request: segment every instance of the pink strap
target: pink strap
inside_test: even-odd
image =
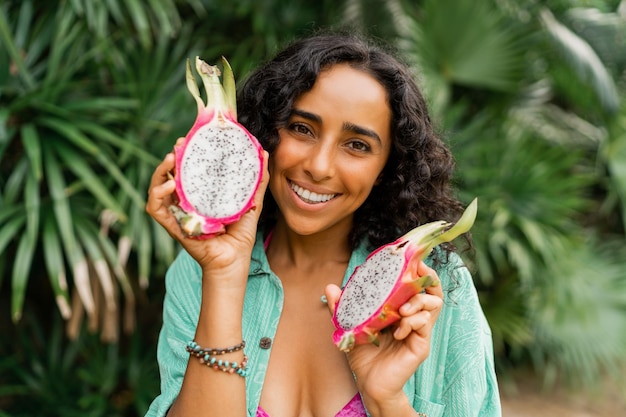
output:
[[[269,414],[268,414],[259,406],[257,410],[256,417],[270,417]]]
[[[364,407],[359,393],[357,393],[336,415],[335,417],[366,417],[367,415]],[[271,417],[259,406],[257,410],[256,417]]]
[[[271,238],[273,234],[273,230],[271,230],[266,238],[264,242],[264,250],[266,251],[268,247],[271,240]],[[263,417],[265,417],[264,415]],[[267,417],[269,417],[268,415]]]

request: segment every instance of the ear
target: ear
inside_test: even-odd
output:
[[[379,186],[382,181],[384,175],[383,172],[381,172],[375,181],[374,186]]]

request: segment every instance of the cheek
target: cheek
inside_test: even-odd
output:
[[[363,175],[364,172],[376,172],[373,167],[369,167],[366,169],[362,169],[357,171],[345,172],[345,184],[358,199],[364,201],[367,199],[378,182],[377,176],[369,175]]]
[[[285,141],[279,136],[279,137],[275,147],[270,155],[268,166],[269,174],[273,174],[281,169],[281,168],[285,163],[288,152],[286,152],[286,148]]]
[[[344,172],[345,178],[351,178],[354,185],[358,184],[359,187],[369,190],[382,182],[384,166],[385,166],[382,160],[371,160],[365,163],[346,163],[341,164],[341,170]]]
[[[274,149],[271,156],[274,161],[280,161],[280,165],[283,165],[290,160],[294,152],[292,141],[279,134],[278,136],[278,140]],[[279,164],[275,162],[274,166],[275,170]]]

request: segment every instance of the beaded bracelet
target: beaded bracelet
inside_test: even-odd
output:
[[[215,348],[208,349],[200,347],[195,341],[190,341],[187,346],[186,350],[190,353],[194,353],[199,352],[214,355],[221,355],[234,352],[241,350],[245,348],[245,341],[233,346],[226,348],[219,349]]]
[[[207,349],[200,346],[194,341],[190,341],[186,347],[186,351],[191,355],[198,357],[200,362],[215,370],[226,372],[233,374],[235,373],[243,377],[247,376],[248,373],[246,368],[248,359],[247,355],[244,354],[241,364],[235,361],[228,361],[215,358],[217,356],[242,350],[245,346],[245,341],[243,341],[239,344],[231,347],[221,349],[215,348],[211,348]]]

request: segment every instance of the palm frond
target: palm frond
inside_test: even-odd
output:
[[[610,175],[608,183],[609,194],[615,194],[619,202],[621,217],[621,231],[626,230],[626,103],[625,103],[617,117],[613,120],[609,128],[608,138],[601,150],[602,157],[608,168]]]
[[[481,88],[508,91],[516,86],[523,74],[523,61],[520,53],[523,46],[521,33],[485,1],[460,1],[446,0],[440,1],[426,0],[418,23],[421,29],[414,41],[414,54],[421,56],[422,66],[431,65],[450,83]]]
[[[621,261],[608,258],[598,248],[599,244],[589,243],[568,248],[568,255],[553,259],[543,277],[537,277],[537,284],[529,296],[532,326],[535,337],[530,349],[538,368],[547,367],[547,383],[555,383],[557,374],[564,375],[566,379],[577,384],[586,385],[596,382],[604,371],[610,371],[626,357],[626,321],[623,316],[626,311],[626,274]]]
[[[619,77],[621,73],[626,67],[626,15],[621,15],[617,12],[600,11],[599,9],[578,7],[576,8],[568,9],[562,18],[565,24],[574,32],[588,43],[593,49],[614,78]]]
[[[607,111],[614,112],[619,107],[619,98],[614,80],[603,63],[590,45],[583,39],[557,20],[549,10],[543,9],[541,13],[541,19],[546,29],[558,51],[573,67],[580,80],[591,85],[596,93],[600,101]]]

